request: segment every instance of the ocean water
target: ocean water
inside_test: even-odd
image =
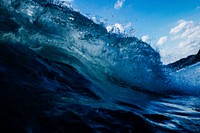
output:
[[[50,0],[2,0],[0,3],[0,93],[0,132],[39,133],[94,132],[158,132],[200,132],[200,77],[200,63],[175,71],[163,66],[158,52],[154,50],[151,46],[134,37],[127,37],[118,34],[108,33],[104,26],[95,23],[91,20],[70,8]]]

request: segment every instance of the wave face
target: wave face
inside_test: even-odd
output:
[[[155,52],[150,46],[134,37],[130,38],[126,38],[116,35],[108,33],[104,27],[96,24],[79,13],[71,10],[69,8],[56,6],[51,3],[29,1],[25,2],[19,1],[9,2],[9,4],[4,8],[7,8],[10,19],[6,21],[13,22],[13,23],[19,25],[14,33],[9,32],[2,35],[1,40],[15,41],[20,43],[26,45],[43,57],[59,62],[63,62],[71,65],[83,73],[87,73],[93,78],[98,77],[98,79],[105,79],[104,75],[112,77],[126,84],[134,86],[144,87],[149,89],[156,88],[155,81],[159,79],[162,75],[160,58],[159,53]]]
[[[106,29],[101,25],[95,23],[72,9],[63,5],[57,1],[49,0],[1,0],[0,5],[0,83],[1,88],[0,95],[0,104],[1,108],[0,115],[0,127],[2,124],[2,131],[15,132],[67,132],[78,132],[82,131],[89,132],[195,132],[200,130],[199,112],[200,102],[200,98],[195,96],[179,95],[182,94],[198,94],[198,68],[199,64],[187,68],[182,71],[170,71],[164,67],[160,61],[160,55],[147,44],[134,37],[125,37],[121,35],[108,33]],[[196,73],[191,75],[194,78],[187,78],[189,73]],[[188,93],[188,90],[191,88],[195,91]],[[185,77],[190,85],[186,84]],[[172,93],[179,94],[175,96]]]

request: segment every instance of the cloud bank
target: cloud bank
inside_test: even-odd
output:
[[[163,63],[165,64],[173,62],[186,57],[193,54],[196,54],[200,48],[200,23],[196,23],[193,21],[179,20],[175,26],[171,28],[168,35],[162,37],[158,40],[157,45],[159,47]]]
[[[157,42],[158,45],[162,45],[167,41],[168,37],[166,36],[164,36],[160,38]]]
[[[123,4],[124,4],[125,0],[117,0],[115,4],[114,3],[114,8],[117,9],[118,9],[122,8]]]

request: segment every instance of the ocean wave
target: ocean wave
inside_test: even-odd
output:
[[[199,132],[199,110],[200,106],[199,99],[199,63],[178,70],[174,70],[162,65],[159,53],[149,45],[134,37],[128,37],[118,34],[109,33],[103,25],[94,23],[94,22],[70,7],[66,6],[52,0],[2,0],[0,3],[0,100],[0,126],[2,130],[9,132],[66,132],[130,132]]]
[[[25,2],[21,1],[10,1],[8,5],[4,7],[3,11],[9,14],[10,16],[8,21],[12,20],[13,23],[20,25],[15,33],[11,32],[2,33],[0,39],[3,41],[15,41],[26,45],[39,54],[46,58],[61,62],[68,63],[73,66],[81,72],[90,76],[94,77],[99,76],[95,73],[102,75],[110,76],[128,85],[142,87],[152,91],[161,91],[155,88],[160,88],[161,78],[164,74],[162,71],[159,53],[152,49],[149,45],[134,37],[125,37],[115,34],[108,33],[105,27],[97,24],[80,14],[80,13],[66,7],[62,7],[55,5],[49,1],[43,2],[39,1],[29,1]],[[106,76],[100,77],[102,81]],[[49,50],[52,52],[45,52]],[[69,57],[72,59],[66,58],[64,57]],[[81,64],[84,66],[79,66]],[[84,70],[80,69],[84,68]]]

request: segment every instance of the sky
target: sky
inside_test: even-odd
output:
[[[71,4],[73,8],[77,10],[83,14],[89,15],[95,22],[97,18],[98,19],[103,20],[105,24],[108,31],[115,28],[114,32],[121,32],[127,34],[133,35],[146,42],[152,46],[155,50],[159,51],[161,55],[161,59],[164,64],[170,63],[185,57],[192,54],[196,54],[200,48],[200,0],[61,0]]]

